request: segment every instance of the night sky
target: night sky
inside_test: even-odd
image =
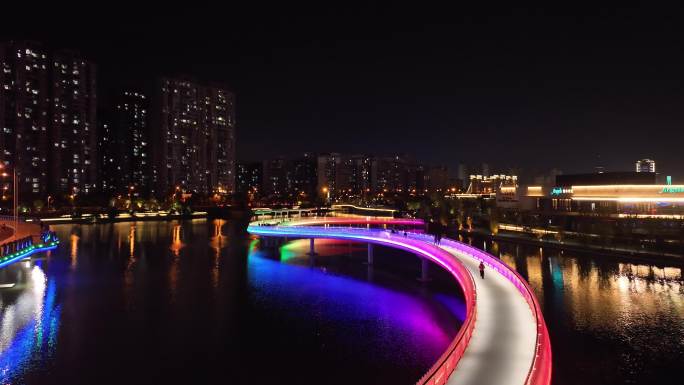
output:
[[[281,6],[259,3],[252,8],[211,8],[132,16],[132,7],[119,10],[93,9],[90,17],[62,16],[31,17],[30,23],[17,16],[1,23],[0,39],[29,38],[44,41],[54,47],[78,49],[99,65],[102,100],[121,87],[140,85],[157,75],[189,74],[201,80],[225,82],[237,95],[238,159],[253,160],[308,151],[366,152],[375,154],[408,153],[423,161],[450,165],[490,163],[492,171],[508,171],[512,166],[529,175],[556,167],[566,172],[590,172],[599,164],[612,171],[633,170],[635,160],[648,156],[656,160],[660,171],[684,182],[684,88],[684,25],[679,5],[656,8],[519,9],[487,3],[487,8],[418,8],[423,2],[413,2],[411,7],[371,5],[327,8]]]

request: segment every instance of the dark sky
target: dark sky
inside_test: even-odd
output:
[[[117,10],[95,9],[89,18],[50,14],[27,23],[19,16],[2,24],[0,38],[35,38],[55,46],[79,49],[100,66],[101,95],[127,85],[134,86],[159,74],[190,74],[200,79],[223,81],[238,95],[238,158],[249,160],[308,151],[325,151],[414,154],[421,161],[454,165],[460,162],[476,165],[487,161],[496,171],[518,166],[527,174],[556,167],[568,172],[589,172],[599,163],[609,170],[632,170],[636,159],[648,156],[657,160],[659,171],[684,179],[684,89],[684,25],[679,5],[655,7],[518,9],[487,2],[487,8],[432,8],[423,2],[412,2],[410,7],[380,4],[329,8],[273,6],[263,1],[251,7],[208,8],[130,17],[133,7]]]

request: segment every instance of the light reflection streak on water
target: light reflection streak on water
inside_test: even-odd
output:
[[[662,317],[684,320],[684,286],[681,268],[672,266],[663,267],[644,263],[614,262],[607,260],[569,257],[560,252],[546,257],[547,251],[538,251],[520,255],[518,259],[526,262],[523,270],[527,272],[528,280],[543,305],[545,296],[552,296],[554,306],[559,308],[553,312],[561,312],[570,316],[568,320],[571,326],[577,330],[591,330],[629,339],[629,334],[646,326],[656,328]],[[513,255],[504,253],[501,259],[516,269],[516,260]],[[684,333],[684,324],[675,321],[679,330],[673,333]],[[548,274],[549,279],[545,285],[543,277]]]
[[[180,251],[186,246],[182,241],[182,228],[180,224],[177,223],[173,225],[170,249],[173,256],[168,270],[169,292],[171,302],[175,302],[176,296],[177,296],[179,275],[179,265]]]
[[[56,283],[52,281],[47,282],[45,274],[40,266],[35,266],[28,272],[29,276],[27,286],[13,303],[7,304],[3,301],[2,313],[0,315],[0,324],[2,328],[0,335],[0,382],[5,383],[10,382],[30,366],[31,359],[39,357],[41,362],[53,356],[56,346],[57,331],[59,327],[60,313],[61,308],[55,304],[56,288]]]
[[[286,303],[295,299],[298,304],[305,303],[316,309],[311,313],[325,314],[327,319],[341,319],[346,323],[353,324],[369,319],[377,319],[385,326],[381,329],[389,333],[401,332],[416,346],[443,347],[448,345],[451,337],[433,318],[428,306],[421,300],[406,294],[369,283],[345,277],[328,274],[324,270],[283,263],[269,259],[260,251],[256,249],[256,241],[252,241],[250,247],[248,275],[250,283],[264,300]],[[322,298],[334,298],[334,301],[323,301]],[[458,304],[449,303],[451,308]],[[393,338],[387,335],[388,341]]]
[[[222,229],[227,220],[221,219],[214,219],[212,223],[213,227],[213,233],[210,239],[210,245],[214,252],[213,264],[211,272],[211,283],[214,288],[218,288],[220,272],[219,266],[220,256],[221,249],[226,247],[228,242],[227,237],[223,234]]]
[[[72,269],[76,267],[78,260],[78,245],[80,237],[73,233],[70,236],[70,249],[71,267]]]

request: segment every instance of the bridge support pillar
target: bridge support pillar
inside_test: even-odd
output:
[[[421,258],[421,276],[418,280],[422,282],[426,282],[430,281],[429,274],[429,262],[426,258]]]
[[[373,244],[369,243],[368,244],[367,265],[372,266],[373,264],[374,259],[374,255]]]
[[[310,250],[308,254],[308,255],[313,256],[318,255],[315,252],[315,243],[314,238],[310,238]]]

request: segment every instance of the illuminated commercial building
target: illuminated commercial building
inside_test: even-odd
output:
[[[153,182],[157,187],[157,194],[164,194],[178,187],[186,191],[205,193],[227,193],[235,190],[235,109],[234,94],[222,87],[205,85],[189,80],[164,78],[158,83],[155,96],[153,100],[152,119]]]
[[[612,234],[625,238],[674,239],[679,239],[684,229],[684,185],[666,184],[656,184],[653,173],[612,173],[558,176],[555,186],[528,186],[517,209],[529,209],[551,226],[570,232],[595,234],[608,231]],[[626,179],[635,182],[630,184],[619,182]]]
[[[656,171],[656,165],[654,160],[648,159],[641,159],[636,162],[636,172],[640,173],[644,172],[651,173],[655,173]]]
[[[538,236],[553,235],[557,238],[569,237],[568,240],[582,244],[589,243],[601,245],[612,242],[628,247],[655,247],[659,250],[672,250],[681,246],[684,233],[684,185],[668,184],[656,184],[654,173],[620,172],[606,172],[598,174],[558,175],[554,184],[525,186],[516,188],[502,187],[495,198],[501,216],[499,230],[528,233]]]
[[[632,185],[613,184],[609,185],[578,185],[554,187],[549,189],[538,186],[531,186],[527,188],[527,196],[537,199],[537,207],[543,211],[563,212],[579,214],[618,216],[663,217],[674,215],[681,216],[684,212],[684,185]]]
[[[480,175],[470,175],[470,182],[467,191],[468,194],[495,194],[503,187],[508,187],[517,186],[517,176],[515,175],[494,174],[490,176]]]

